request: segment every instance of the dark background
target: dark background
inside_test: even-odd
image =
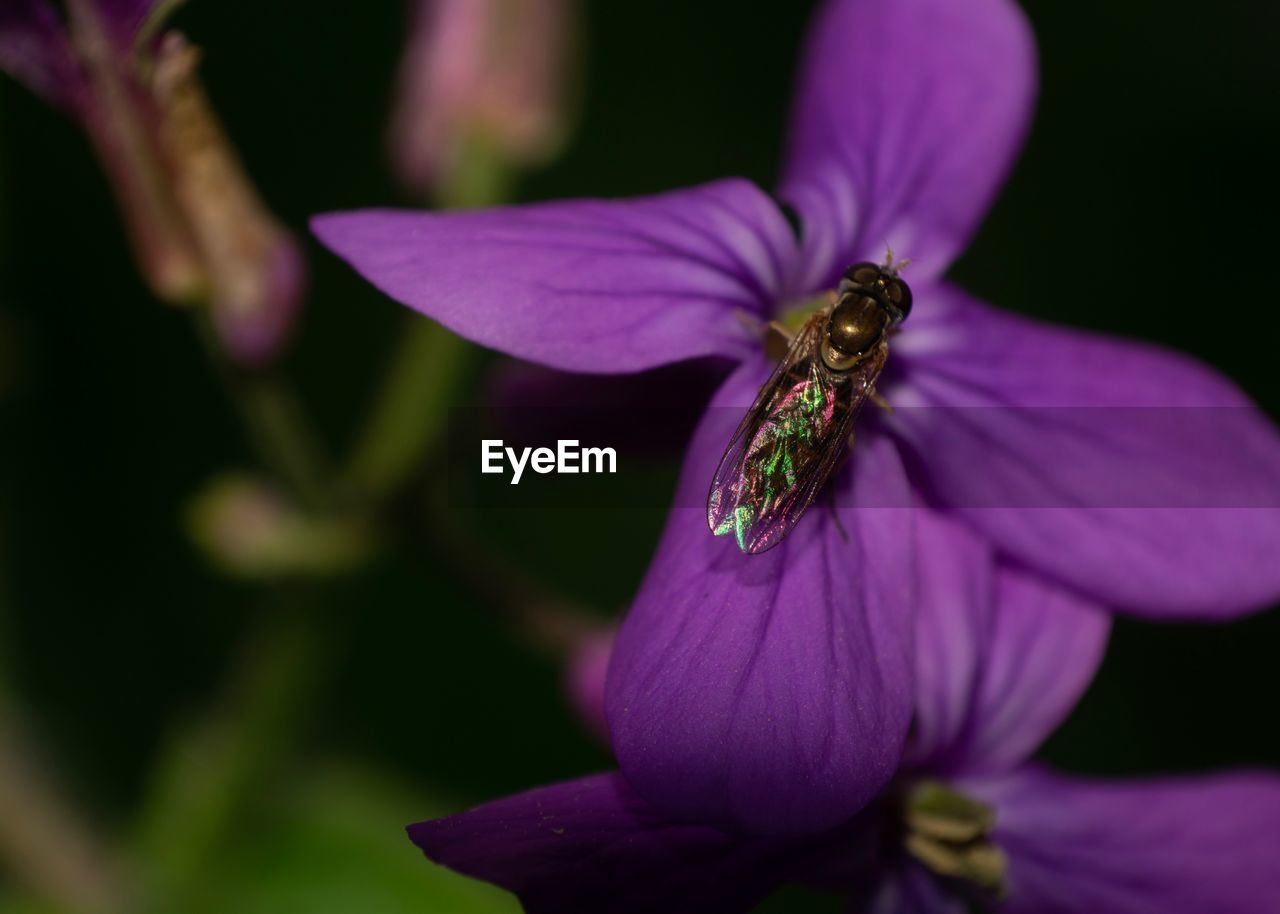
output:
[[[228,466],[253,466],[252,454],[185,316],[154,302],[136,275],[108,192],[81,134],[7,79],[0,82],[0,315],[11,348],[0,360],[0,648],[10,684],[81,802],[107,827],[127,830],[167,738],[211,701],[265,595],[212,572],[181,532],[181,505],[211,475]],[[1197,355],[1230,375],[1274,416],[1280,414],[1275,243],[1280,14],[1273,3],[1085,2],[1029,4],[1042,55],[1042,98],[1027,151],[954,277],[991,302],[1042,318],[1156,340]],[[337,757],[431,795],[442,810],[608,766],[609,760],[562,703],[559,666],[514,638],[461,576],[420,548],[398,544],[361,573],[331,582],[306,617],[326,671],[310,702],[290,772]],[[646,193],[735,174],[772,186],[800,35],[812,3],[654,2],[588,4],[580,124],[561,160],[522,182],[521,199]],[[397,3],[340,4],[298,0],[196,0],[176,21],[206,52],[206,87],[269,205],[300,234],[312,212],[411,201],[389,176],[384,128],[407,12]],[[1178,771],[1228,765],[1280,765],[1280,731],[1273,725],[1280,618],[1272,613],[1222,627],[1142,625],[1121,620],[1098,682],[1046,752],[1074,770],[1103,773]],[[402,323],[402,312],[308,240],[313,276],[305,323],[287,364],[332,449],[341,453],[358,426]],[[662,511],[473,512],[469,517],[519,565],[571,598],[605,612],[625,607],[648,561]],[[393,837],[387,853],[416,853]],[[488,362],[479,361],[473,383],[479,390]],[[430,811],[404,807],[403,822]]]

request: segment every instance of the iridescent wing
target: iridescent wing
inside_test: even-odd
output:
[[[799,333],[734,434],[722,458],[709,491],[707,508],[709,528],[717,535],[734,535],[742,552],[760,553],[774,546],[788,534],[814,500],[840,459],[853,423],[883,367],[888,352],[884,346],[849,372],[831,372],[821,358],[820,347],[829,311],[816,313]]]

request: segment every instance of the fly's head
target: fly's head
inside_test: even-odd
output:
[[[889,331],[905,320],[911,310],[912,296],[908,286],[892,267],[865,262],[856,264],[845,271],[837,291],[837,300],[831,312],[822,346],[822,359],[828,368],[837,372],[851,370],[879,348]]]

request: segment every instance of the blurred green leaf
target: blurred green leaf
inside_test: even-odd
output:
[[[306,593],[300,590],[292,598],[298,605],[276,605],[248,641],[228,677],[226,692],[208,715],[181,729],[161,753],[138,821],[136,843],[151,895],[163,900],[193,891],[204,882],[208,864],[237,831],[247,808],[257,804],[286,760],[306,719],[305,711],[321,666],[322,647],[306,607]],[[185,907],[163,907],[165,914]]]
[[[303,914],[519,914],[521,907],[509,893],[431,864],[408,840],[403,827],[413,820],[443,813],[443,806],[395,783],[389,777],[347,768],[326,767],[307,776],[278,797],[249,832],[232,843],[204,882],[201,898],[183,902],[186,914],[277,914],[294,911]]]

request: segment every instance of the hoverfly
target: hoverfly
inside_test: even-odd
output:
[[[714,535],[734,535],[741,550],[751,554],[767,551],[783,539],[795,526],[836,468],[864,402],[869,398],[888,356],[887,337],[911,312],[911,290],[899,276],[890,256],[884,265],[861,262],[845,270],[832,303],[816,312],[792,338],[787,352],[738,427],[723,454],[708,494],[707,518]]]

